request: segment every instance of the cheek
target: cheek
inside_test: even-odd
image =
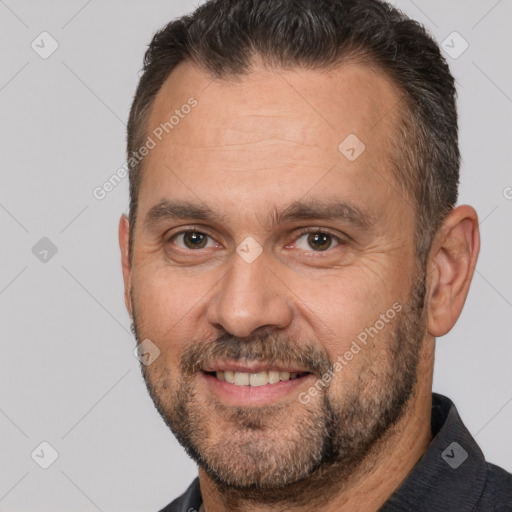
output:
[[[385,313],[402,294],[393,287],[393,283],[386,281],[377,274],[370,272],[357,272],[347,269],[336,275],[325,276],[319,279],[302,279],[296,282],[296,286],[299,291],[297,303],[301,309],[301,314],[317,324],[327,338],[334,336],[336,342],[338,337],[345,340],[355,337],[365,328],[371,326],[378,320],[380,315]]]
[[[392,362],[389,350],[395,336],[397,321],[397,316],[386,323],[378,317],[365,328],[357,328],[352,332],[356,333],[337,345],[330,347],[330,356],[333,363],[333,376],[330,385],[330,394],[335,397],[360,395],[364,396],[379,395],[393,372]]]
[[[356,383],[361,373],[372,367],[375,373],[387,359],[386,352],[395,331],[400,312],[403,308],[403,294],[400,289],[400,282],[384,278],[377,272],[364,267],[357,272],[355,268],[344,271],[337,276],[318,280],[303,280],[300,284],[300,315],[311,325],[313,340],[323,345],[335,367],[332,389],[336,391],[351,382]]]
[[[151,275],[140,273],[133,282],[133,293],[137,324],[141,340],[150,339],[159,349],[164,360],[173,361],[177,364],[182,349],[186,342],[198,334],[192,331],[195,324],[193,317],[194,313],[194,306],[203,294],[194,287],[176,284],[177,280],[171,279],[169,275],[158,272]]]

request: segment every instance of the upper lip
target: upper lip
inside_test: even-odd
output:
[[[220,361],[211,363],[200,369],[205,372],[228,371],[246,373],[258,373],[266,371],[271,371],[295,373],[302,373],[308,371],[304,367],[298,366],[292,366],[280,363],[267,363],[263,361],[230,362],[230,361]]]

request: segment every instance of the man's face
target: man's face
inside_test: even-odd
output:
[[[404,196],[391,171],[391,144],[398,120],[398,97],[392,84],[382,75],[360,65],[346,64],[330,72],[302,71],[271,72],[258,68],[248,77],[215,81],[188,63],[176,68],[157,96],[148,125],[148,134],[180,110],[179,120],[147,155],[139,194],[130,291],[137,340],[148,339],[158,347],[161,356],[142,370],[155,404],[180,441],[211,477],[230,486],[275,488],[303,479],[331,465],[351,472],[383,433],[400,418],[415,383],[418,356],[425,329],[422,313],[423,276],[416,275],[413,237],[415,222],[411,201]],[[193,109],[181,109],[192,96],[198,103]]]

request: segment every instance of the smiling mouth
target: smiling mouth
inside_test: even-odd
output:
[[[232,371],[219,371],[203,372],[207,375],[214,377],[219,380],[238,386],[249,386],[256,387],[279,384],[280,382],[298,379],[310,374],[307,372],[291,372],[271,371],[263,371],[255,373]]]

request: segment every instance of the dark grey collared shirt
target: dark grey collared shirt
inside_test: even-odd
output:
[[[381,512],[512,512],[512,474],[497,466],[486,462],[481,450],[463,423],[453,402],[443,395],[432,393],[433,400],[431,422],[433,439],[428,449],[406,478],[384,505],[380,508]],[[159,512],[199,512],[202,501],[197,477],[186,492]]]

